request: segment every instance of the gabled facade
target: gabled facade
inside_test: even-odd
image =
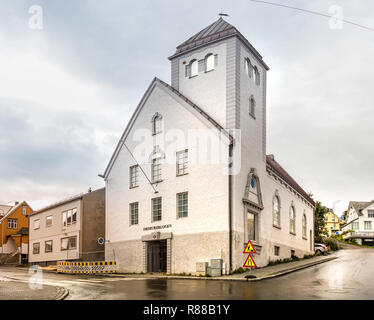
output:
[[[104,244],[97,243],[100,237],[105,238],[105,188],[97,190],[75,196],[65,200],[58,202],[34,212],[30,217],[30,232],[29,261],[34,264],[45,265],[54,264],[58,261],[102,261],[104,258]]]
[[[343,238],[346,240],[355,240],[359,244],[374,246],[374,201],[369,202],[351,201],[348,207],[345,222],[342,231],[353,231],[344,235]]]
[[[33,211],[26,201],[16,203],[14,206],[0,205],[0,253],[2,257],[0,261],[15,262],[27,261],[29,228],[29,216]]]
[[[171,62],[171,86],[155,78],[145,93],[128,124],[103,175],[106,183],[106,260],[116,260],[121,272],[140,272],[195,273],[197,262],[208,262],[212,259],[222,259],[222,273],[229,273],[242,266],[246,258],[242,251],[250,238],[258,251],[254,258],[258,266],[267,265],[269,261],[296,255],[300,256],[313,252],[314,202],[308,195],[276,160],[273,155],[266,155],[266,85],[268,68],[260,55],[236,28],[221,18],[177,47],[176,53],[168,58]]]
[[[329,236],[334,235],[338,232],[338,234],[341,230],[342,226],[344,223],[345,222],[336,215],[336,214],[331,211],[330,211],[326,213],[325,213],[324,217],[325,221],[325,229],[326,229]]]

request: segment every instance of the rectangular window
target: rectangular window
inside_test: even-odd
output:
[[[374,210],[368,210],[368,217],[370,218],[374,218]]]
[[[47,216],[46,219],[46,226],[47,228],[52,226],[53,220],[52,214],[51,216]]]
[[[72,211],[72,224],[76,223],[77,221],[77,210],[75,207]]]
[[[367,230],[372,230],[372,222],[370,221],[364,221],[364,229]]]
[[[51,240],[47,241],[45,241],[45,253],[48,253],[53,251],[53,241]]]
[[[180,218],[187,217],[188,215],[188,192],[183,192],[185,193],[178,193],[177,196],[177,217]]]
[[[28,207],[24,206],[22,208],[22,214],[25,215],[27,214],[27,208]]]
[[[135,166],[130,167],[130,188],[133,188],[138,186],[138,169],[139,169],[138,165],[133,165]]]
[[[77,247],[77,238],[75,235],[74,237],[62,238],[61,241],[61,248],[62,252],[64,250],[76,249]]]
[[[152,160],[152,182],[157,182],[161,181],[161,158],[157,158]]]
[[[8,219],[8,229],[17,229],[18,227],[18,220],[16,219]]]
[[[352,225],[352,229],[354,230],[358,230],[359,228],[359,222],[353,222]]]
[[[69,226],[76,223],[77,221],[77,208],[73,208],[75,209],[72,209],[62,212],[62,219],[63,227]]]
[[[36,219],[38,220],[34,220],[34,229],[39,229],[40,227],[40,219]]]
[[[40,244],[39,242],[37,243],[33,243],[33,254],[39,254],[40,252]]]
[[[279,256],[280,254],[280,247],[278,246],[274,246],[274,254],[275,256]]]
[[[138,224],[138,202],[135,202],[130,204],[130,225],[134,225]]]
[[[247,215],[247,224],[248,234],[249,240],[256,240],[256,215],[250,212],[248,212]]]
[[[291,257],[294,257],[295,255],[295,250],[291,250]]]
[[[176,153],[176,159],[177,175],[183,175],[188,173],[188,151],[187,149]]]
[[[152,222],[157,221],[161,221],[162,217],[162,201],[161,197],[157,198],[152,199]]]
[[[66,211],[62,213],[62,221],[63,227],[66,227],[67,225],[67,213]]]
[[[72,219],[72,210],[68,210],[67,213],[67,225],[71,225]]]

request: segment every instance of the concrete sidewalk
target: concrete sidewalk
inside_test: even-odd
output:
[[[42,289],[30,289],[28,282],[18,281],[8,281],[0,280],[0,300],[61,300],[65,298],[68,294],[68,290],[62,287],[58,287],[47,285],[43,285]]]
[[[178,279],[211,280],[238,281],[257,281],[276,277],[300,270],[306,268],[323,263],[333,260],[337,258],[333,253],[326,256],[317,256],[312,258],[286,263],[251,270],[244,273],[217,277],[186,276],[178,275],[169,275],[157,273],[153,274],[97,274],[97,276],[115,277],[130,279],[132,278],[137,280],[144,279]],[[255,278],[248,279],[244,277],[248,275],[255,276]]]

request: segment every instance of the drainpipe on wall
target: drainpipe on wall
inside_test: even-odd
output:
[[[229,212],[229,274],[231,274],[232,270],[232,172],[233,158],[232,160],[233,148],[233,143],[234,142],[230,141],[229,149],[229,153],[228,174],[228,192],[229,200],[228,198]]]

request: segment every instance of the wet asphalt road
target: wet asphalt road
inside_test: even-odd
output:
[[[342,250],[337,253],[337,259],[302,270],[277,278],[254,282],[198,280],[150,279],[128,279],[103,277],[99,276],[94,277],[75,275],[67,275],[44,273],[43,280],[46,285],[64,286],[69,289],[70,293],[67,299],[113,299],[117,300],[136,299],[179,299],[183,300],[196,299],[205,299],[224,300],[235,299],[244,300],[273,299],[374,299],[374,249],[357,249],[355,250]],[[27,271],[0,268],[0,277],[9,277],[25,281],[29,276]]]

